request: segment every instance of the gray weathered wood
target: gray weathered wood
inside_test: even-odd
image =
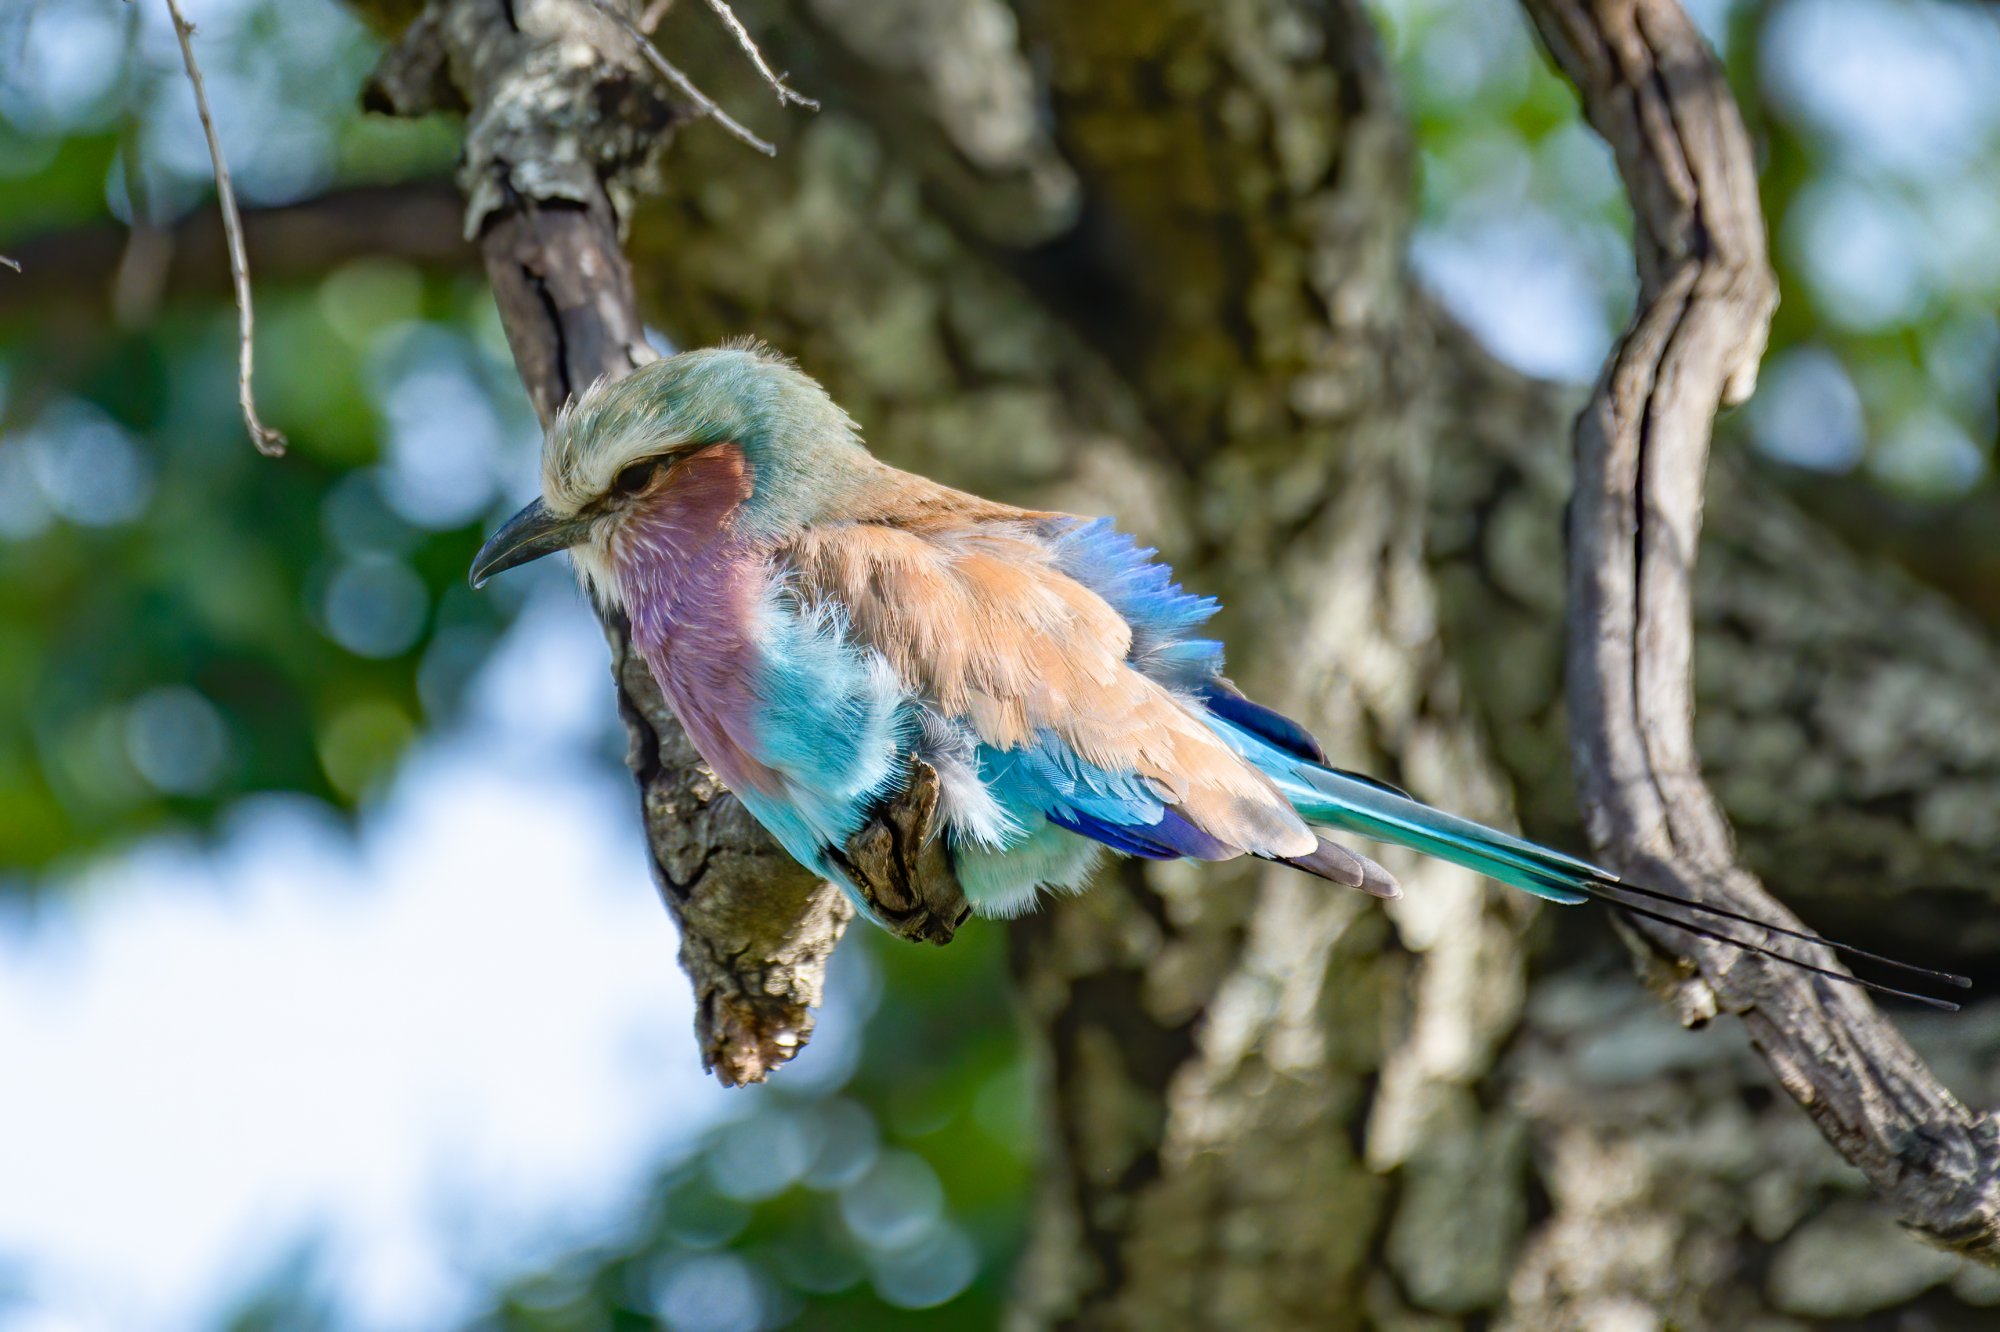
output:
[[[1776,300],[1749,141],[1720,68],[1675,0],[1524,0],[1551,54],[1577,87],[1589,120],[1613,149],[1634,213],[1640,304],[1576,425],[1576,487],[1571,509],[1567,669],[1572,748],[1589,836],[1612,868],[1658,888],[1797,928],[1798,922],[1736,863],[1731,829],[1700,773],[1693,730],[1693,575],[1714,414],[1750,395]],[[1862,993],[1657,924],[1633,921],[1633,928],[1670,967],[1654,971],[1690,1023],[1724,1011],[1739,1014],[1778,1079],[1843,1156],[1862,1170],[1907,1226],[1945,1247],[2000,1264],[2000,1133],[1991,1117],[1968,1109],[1943,1086]]]

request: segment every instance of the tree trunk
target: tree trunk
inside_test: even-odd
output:
[[[1218,621],[1240,684],[1311,722],[1333,756],[1467,815],[1580,842],[1561,719],[1562,513],[1574,396],[1497,367],[1413,285],[1407,269],[1414,150],[1361,5],[1303,0],[799,0],[743,11],[793,85],[826,103],[817,117],[781,111],[701,5],[677,5],[657,36],[662,49],[781,149],[770,163],[701,122],[680,133],[659,192],[633,216],[628,247],[648,316],[684,346],[752,332],[800,358],[894,462],[1008,500],[1117,516],[1228,607]],[[1763,1315],[1862,1315],[1923,1299],[1946,1321],[2000,1294],[1992,1279],[1897,1232],[1731,1026],[1687,1034],[1632,982],[1606,929],[1548,928],[1553,913],[1457,868],[1387,853],[1406,895],[1386,905],[1274,868],[1127,865],[1011,928],[1023,1008],[1040,1044],[1049,1152],[1015,1316],[1021,1327],[1746,1327]],[[1732,463],[1704,538],[1700,638],[1704,761],[1757,866],[1809,916],[1879,917],[1893,881],[1918,885],[1892,927],[1907,951],[1989,956],[1995,939],[1951,921],[2000,879],[2000,730],[1981,710],[2000,660],[1977,628],[1897,575],[1864,565]],[[1962,1094],[1988,1104],[2000,1023],[1981,1013],[1907,1026]]]

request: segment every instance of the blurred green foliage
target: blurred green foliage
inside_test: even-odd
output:
[[[109,331],[90,347],[35,347],[31,319],[0,318],[11,387],[24,399],[0,460],[0,866],[23,871],[173,822],[206,825],[229,799],[251,790],[294,789],[348,806],[384,775],[416,728],[443,718],[505,617],[502,601],[471,596],[462,575],[491,501],[445,513],[398,501],[398,476],[381,443],[398,388],[413,377],[397,359],[419,355],[467,374],[503,371],[470,311],[484,295],[468,285],[339,270],[313,290],[264,290],[261,391],[268,416],[292,437],[291,455],[274,463],[249,449],[233,394],[234,319],[226,309],[165,309],[144,332]]]
[[[1927,0],[1702,0],[1687,7],[1719,51],[1760,154],[1762,195],[1782,291],[1759,398],[1722,429],[1781,463],[1823,474],[1860,473],[1895,498],[1922,503],[1992,496],[2000,407],[2000,27],[1992,6]],[[1608,152],[1580,122],[1571,92],[1545,63],[1519,10],[1450,0],[1381,0],[1379,11],[1418,130],[1424,167],[1419,267],[1501,351],[1531,369],[1587,379],[1631,306],[1629,218]]]
[[[989,1328],[998,1325],[1012,1267],[1022,1245],[1037,1133],[1023,1043],[1007,1006],[1003,928],[976,924],[942,952],[862,929],[849,937],[838,966],[866,960],[877,977],[864,1048],[850,1078],[805,1088],[784,1078],[751,1093],[752,1112],[700,1140],[657,1178],[645,1218],[615,1244],[579,1254],[507,1286],[479,1326],[516,1332],[575,1332],[666,1326],[679,1332],[734,1332],[781,1326],[822,1329]]]
[[[197,205],[209,172],[189,110],[197,153],[134,165],[158,137],[152,121],[188,98],[175,56],[127,5],[19,10],[0,39],[41,74],[7,81],[0,151],[7,203],[0,217],[0,248],[139,218],[163,251],[129,242],[118,273],[85,272],[57,306],[0,300],[0,886],[31,890],[52,866],[169,824],[205,828],[234,797],[258,790],[302,791],[347,808],[382,779],[413,734],[445,717],[507,616],[509,599],[471,596],[462,574],[504,476],[522,477],[533,433],[484,289],[467,274],[426,274],[396,261],[355,260],[299,284],[259,283],[257,388],[266,417],[291,437],[291,455],[271,462],[250,450],[235,401],[236,316],[221,285],[119,311],[113,293],[128,265],[174,265],[171,201]],[[270,171],[255,151],[235,165],[246,206],[281,204],[335,186],[449,169],[450,127],[364,121],[351,93],[372,56],[368,39],[336,9],[318,6],[300,34],[288,8],[263,3],[201,33],[218,112],[232,91],[281,104],[272,124],[320,122]],[[441,422],[422,400],[440,394],[471,403],[457,421]],[[78,88],[59,81],[93,53],[110,62]]]

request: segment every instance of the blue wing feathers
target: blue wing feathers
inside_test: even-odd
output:
[[[1047,814],[1049,821],[1129,855],[1158,860],[1188,858],[1208,860],[1228,859],[1240,853],[1195,826],[1175,810],[1165,809],[1158,822],[1148,825],[1112,822],[1083,815]]]
[[[1313,763],[1326,765],[1327,756],[1317,740],[1299,723],[1247,698],[1224,682],[1218,679],[1207,682],[1197,694],[1213,715],[1253,733],[1281,750]]]
[[[1080,817],[1122,824],[1151,824],[1157,822],[1166,808],[1143,780],[1132,774],[1115,774],[1079,758],[1057,735],[1044,731],[1036,743],[1006,751],[983,745],[978,750],[980,774],[1004,807],[1038,815],[1058,814],[1070,818]]]
[[[1211,714],[1255,734],[1278,748],[1338,775],[1408,800],[1415,800],[1406,790],[1366,774],[1333,767],[1318,740],[1304,727],[1291,719],[1244,696],[1225,681],[1216,678],[1196,692]]]
[[[1222,645],[1195,635],[1219,605],[1212,599],[1185,592],[1152,553],[1105,521],[1065,520],[1046,529],[1059,568],[1100,595],[1132,628],[1131,664],[1181,694],[1239,754],[1273,781],[1307,821],[1394,843],[1458,863],[1552,900],[1583,901],[1576,885],[1595,871],[1583,862],[1430,808],[1373,779],[1327,767],[1323,750],[1302,725],[1241,695],[1221,677]],[[758,687],[757,757],[784,776],[786,790],[738,794],[797,858],[828,872],[824,848],[846,843],[874,804],[894,791],[928,726],[923,707],[878,653],[855,644],[838,609],[802,605],[779,589],[767,604]],[[968,894],[984,908],[1005,913],[1031,902],[1037,882],[1076,888],[1087,873],[1092,843],[1133,857],[1223,859],[1237,851],[1199,828],[1162,800],[1159,790],[1135,773],[1111,771],[1086,761],[1052,730],[1005,750],[971,742],[960,779],[975,782],[1000,818],[987,820],[999,832],[954,831],[954,848]],[[962,732],[963,718],[930,718],[931,722]]]
[[[1191,688],[1220,672],[1224,649],[1219,641],[1191,636],[1221,609],[1214,598],[1189,593],[1176,583],[1171,568],[1153,558],[1157,552],[1116,529],[1110,518],[1061,521],[1050,534],[1057,568],[1097,594],[1126,620],[1133,633],[1131,655],[1135,664],[1161,681]]]

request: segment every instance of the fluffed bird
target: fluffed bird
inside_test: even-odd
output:
[[[887,465],[870,454],[855,423],[812,377],[757,343],[681,353],[589,390],[560,413],[545,435],[540,497],[511,518],[477,554],[472,582],[565,549],[594,600],[627,616],[633,641],[705,762],[791,855],[868,906],[842,872],[839,853],[922,759],[938,774],[938,824],[967,904],[986,917],[1019,914],[1045,891],[1080,891],[1105,851],[1152,860],[1263,858],[1384,898],[1400,891],[1386,869],[1324,835],[1331,830],[1416,849],[1560,904],[1598,900],[1844,982],[1852,978],[1731,932],[1730,923],[1817,944],[1953,985],[1965,981],[1635,884],[1570,855],[1432,808],[1393,786],[1335,767],[1304,727],[1243,695],[1223,674],[1223,645],[1201,633],[1219,603],[1178,586],[1170,569],[1108,521],[991,502]],[[1950,1008],[1945,1001],[1859,980],[1864,986]]]

